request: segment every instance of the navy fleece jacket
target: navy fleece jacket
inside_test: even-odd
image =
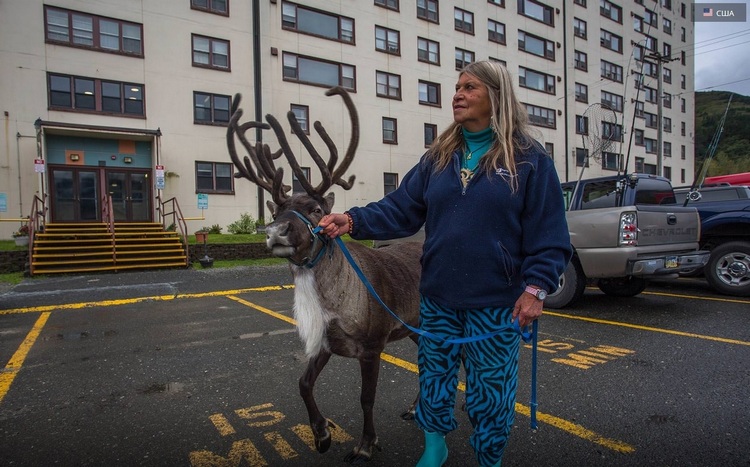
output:
[[[518,162],[517,191],[513,193],[501,170],[489,176],[480,168],[464,190],[460,180],[460,152],[453,153],[453,164],[440,172],[434,172],[434,166],[423,157],[419,163],[407,173],[399,187],[380,201],[348,210],[354,222],[352,237],[356,239],[393,239],[415,234],[425,223],[425,240],[423,249],[420,293],[447,307],[458,309],[513,306],[527,284],[536,285],[548,291],[556,290],[559,279],[572,255],[560,183],[552,160],[536,143]]]

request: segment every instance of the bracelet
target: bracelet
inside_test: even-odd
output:
[[[348,229],[347,233],[350,234],[352,233],[354,225],[353,219],[350,213],[348,212],[343,213],[347,216],[348,225]]]

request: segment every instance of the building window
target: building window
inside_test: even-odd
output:
[[[622,54],[622,37],[602,29],[600,32],[600,45],[605,48]]]
[[[193,61],[193,66],[217,69],[226,71],[230,70],[230,48],[229,41],[192,34],[192,39]]]
[[[657,141],[654,139],[648,138],[644,138],[645,153],[650,154],[656,154],[657,152]]]
[[[681,136],[686,136],[686,124],[683,120],[681,123]]]
[[[381,97],[400,100],[401,98],[401,79],[400,75],[393,74],[379,71],[376,71],[376,96]]]
[[[424,20],[435,23],[439,23],[438,0],[417,0],[417,17]]]
[[[374,3],[375,5],[383,7],[389,9],[397,11],[399,11],[399,0],[375,0]]]
[[[655,78],[658,76],[658,69],[656,65],[656,64],[649,62],[644,62],[642,65],[642,70],[645,75]]]
[[[56,110],[67,110],[142,117],[145,116],[144,97],[144,86],[140,84],[120,82],[90,78],[56,74],[48,74],[49,108]]]
[[[580,148],[576,148],[576,167],[589,167],[588,149]]]
[[[686,29],[685,27],[681,27],[681,31],[680,36],[681,40],[683,43],[686,42]]]
[[[601,104],[607,106],[613,110],[619,112],[623,112],[624,105],[624,101],[623,96],[612,93],[605,91],[601,91]]]
[[[663,145],[663,156],[666,157],[671,157],[672,155],[672,146],[671,142],[664,142]]]
[[[622,125],[616,124],[611,122],[601,121],[601,131],[602,139],[621,142],[623,141],[623,129]]]
[[[393,173],[389,173],[385,172],[384,175],[384,196],[396,190],[398,186],[398,174]]]
[[[224,125],[229,122],[231,103],[231,97],[226,95],[221,95],[197,92],[194,92],[194,123],[201,124],[217,124]]]
[[[475,61],[475,53],[471,51],[455,48],[455,64],[457,71],[462,69],[469,64]]]
[[[430,124],[424,123],[424,146],[429,147],[433,142],[437,136],[437,124]]]
[[[440,107],[441,103],[440,94],[440,84],[431,82],[424,81],[420,80],[418,84],[419,103],[422,104]]]
[[[394,118],[382,117],[382,131],[383,143],[388,144],[398,144],[397,133],[397,120]]]
[[[662,101],[664,108],[672,108],[672,97],[670,93],[669,93],[664,92]]]
[[[576,134],[587,135],[589,134],[588,121],[588,117],[583,116],[579,115],[576,115]]]
[[[644,93],[644,98],[646,102],[653,103],[657,103],[658,93],[656,89],[646,86],[643,87]]]
[[[574,4],[581,6],[584,8],[588,7],[587,6],[587,1],[585,0],[574,0]]]
[[[641,101],[636,101],[635,104],[635,116],[640,118],[644,118],[645,113],[644,108],[645,110],[644,103]]]
[[[533,89],[549,94],[555,94],[555,77],[551,75],[546,74],[522,67],[519,67],[519,85],[522,87]]]
[[[664,67],[663,70],[663,82],[666,83],[671,84],[672,82],[672,73],[671,69]]]
[[[618,23],[622,24],[622,8],[618,6],[607,0],[600,0],[600,15],[610,19]]]
[[[196,193],[223,193],[230,194],[234,193],[233,182],[232,164],[228,163],[206,162],[196,161]]]
[[[350,91],[356,91],[356,71],[354,66],[333,62],[326,61],[310,57],[284,52],[283,55],[283,80],[318,86],[328,87],[341,86]]]
[[[437,42],[422,38],[418,38],[418,61],[425,62],[438,65],[440,64],[439,53],[439,43]]]
[[[574,53],[574,65],[576,69],[583,71],[587,71],[587,54],[583,52],[576,50]]]
[[[685,98],[681,98],[681,113],[686,113],[686,100]]]
[[[645,159],[641,157],[636,157],[635,160],[635,172],[638,173],[644,173],[644,171]]]
[[[670,57],[671,55],[671,46],[669,43],[663,42],[663,51],[662,55],[666,57]]]
[[[685,74],[681,74],[680,81],[680,86],[682,90],[686,89],[686,76]]]
[[[634,31],[643,33],[644,31],[644,19],[641,17],[637,15],[633,15],[633,27]]]
[[[649,112],[644,112],[645,125],[647,128],[651,128],[656,129],[658,125],[658,120],[657,115]]]
[[[524,104],[528,114],[530,123],[534,125],[549,128],[556,128],[556,115],[554,109],[545,108],[529,104]]]
[[[644,20],[645,22],[653,27],[658,28],[658,14],[648,9],[645,9]]]
[[[667,117],[663,117],[663,128],[664,132],[669,133],[673,132],[672,131],[672,122],[671,118]]]
[[[229,15],[228,4],[228,0],[191,0],[191,8],[194,9],[227,16]]]
[[[663,31],[667,34],[671,35],[672,33],[672,21],[665,17],[663,17],[662,25]]]
[[[549,142],[545,142],[544,144],[545,150],[550,157],[550,158],[554,159],[554,144]]]
[[[454,30],[461,31],[470,34],[474,34],[474,17],[473,13],[468,11],[456,8],[454,10]]]
[[[651,52],[655,53],[657,52],[658,40],[655,38],[647,35],[643,40],[644,44],[643,47]]]
[[[302,33],[331,40],[354,44],[354,19],[306,7],[285,1],[282,5],[282,28],[295,31]]]
[[[490,61],[498,64],[502,66],[507,68],[507,62],[504,60],[489,56],[488,59]]]
[[[554,27],[554,12],[553,8],[534,0],[518,0],[518,13],[522,15],[541,22]]]
[[[141,24],[67,10],[45,6],[45,36],[47,42],[101,51],[143,57],[143,49],[142,45],[143,29]]]
[[[488,19],[488,41],[505,45],[506,43],[505,24],[495,21],[491,19]]]
[[[305,134],[310,134],[309,125],[309,106],[294,104],[290,104],[290,110],[293,114],[298,124]]]
[[[573,18],[573,26],[574,30],[573,31],[575,36],[583,39],[587,39],[587,23],[579,18]]]
[[[375,40],[376,50],[387,53],[396,55],[400,55],[400,35],[399,31],[394,30],[378,26],[375,26]]]
[[[621,83],[623,82],[623,67],[603,60],[601,62],[601,76],[608,79]]]
[[[588,103],[588,86],[580,83],[575,83],[575,100],[584,103]]]
[[[619,170],[619,158],[620,160],[619,154],[611,152],[602,152],[601,157],[602,165],[602,169],[607,170]]]
[[[488,4],[489,3],[496,5],[500,7],[505,7],[505,0],[488,0]]]
[[[518,32],[518,46],[519,50],[542,57],[546,58],[550,60],[555,60],[555,46],[554,42],[526,33],[520,30]]]
[[[686,147],[685,145],[681,145],[681,160],[686,160]]]
[[[637,128],[634,132],[634,141],[635,145],[639,146],[643,146],[645,144],[644,141],[644,130],[638,129]]]
[[[292,174],[292,187],[293,193],[305,193],[305,190],[296,173],[294,171]],[[306,181],[310,181],[310,167],[300,167],[303,176]]]

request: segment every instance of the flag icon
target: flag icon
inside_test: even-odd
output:
[[[711,8],[703,8],[703,17],[712,17],[713,15],[713,9]]]

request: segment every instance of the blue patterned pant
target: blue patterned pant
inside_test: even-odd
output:
[[[493,338],[459,345],[446,343],[424,337],[419,337],[418,356],[420,396],[416,412],[416,421],[423,430],[445,434],[457,428],[454,411],[462,347],[465,353],[464,365],[466,372],[466,410],[474,430],[470,441],[480,465],[486,466],[493,465],[502,457],[514,419],[518,371],[518,360],[520,336],[512,327],[512,308],[490,308],[459,310],[442,307],[423,295],[421,299],[420,328],[445,338],[456,338],[479,335],[502,329],[506,330]]]

